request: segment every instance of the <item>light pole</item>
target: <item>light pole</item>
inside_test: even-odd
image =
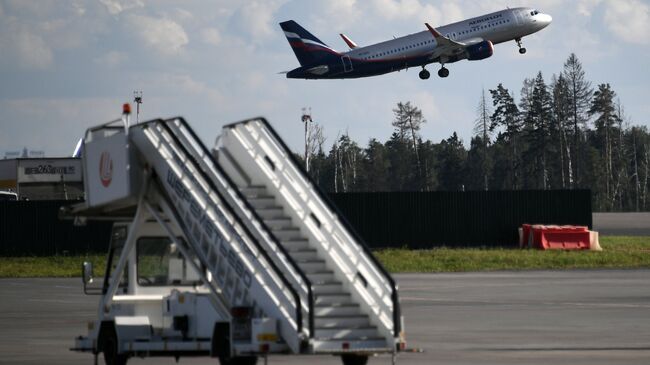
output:
[[[134,91],[134,101],[136,104],[136,124],[139,124],[139,118],[140,106],[142,103],[143,102],[142,97],[143,94],[142,91]]]
[[[305,166],[305,170],[309,173],[309,123],[312,122],[311,113],[311,108],[302,108],[302,117],[301,119],[304,124],[305,128],[304,137],[305,149],[304,154]]]

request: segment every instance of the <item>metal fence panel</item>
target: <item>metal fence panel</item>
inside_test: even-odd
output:
[[[518,229],[523,223],[540,224],[564,224],[592,226],[591,194],[589,190],[562,190],[532,191],[479,191],[457,192],[391,192],[369,193],[333,193],[328,196],[372,248],[389,247],[406,247],[414,249],[422,249],[434,247],[489,246],[514,247],[518,244]]]
[[[58,219],[58,211],[62,205],[71,203],[68,201],[2,201],[0,205],[0,256],[32,256],[95,253],[106,252],[110,236],[111,223],[105,222],[90,222],[85,226],[78,227],[68,220],[63,221]]]

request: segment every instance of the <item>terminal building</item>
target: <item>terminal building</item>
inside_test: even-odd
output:
[[[8,191],[16,193],[18,200],[84,200],[83,176],[80,158],[65,158],[17,158],[0,160],[0,191]]]

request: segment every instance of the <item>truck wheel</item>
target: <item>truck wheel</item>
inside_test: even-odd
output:
[[[341,357],[343,365],[366,365],[368,361],[368,356],[364,355],[344,354],[346,355],[341,355]]]
[[[128,358],[128,356],[124,354],[118,354],[118,342],[116,333],[114,328],[109,328],[104,335],[102,349],[103,347],[104,360],[106,365],[126,365]]]
[[[247,356],[245,357],[235,357],[225,358],[219,357],[219,361],[221,365],[256,365],[258,358],[255,356]]]

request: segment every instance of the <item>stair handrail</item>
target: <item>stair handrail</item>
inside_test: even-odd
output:
[[[247,225],[243,223],[242,219],[233,210],[233,209],[218,189],[212,180],[200,166],[195,157],[188,151],[186,146],[181,142],[172,130],[167,124],[175,120],[180,120],[195,139],[200,147],[206,151],[206,147],[196,135],[183,118],[179,117],[166,120],[160,123],[171,137],[198,168],[197,169],[203,178],[217,195],[221,201],[226,202],[225,207],[249,237],[258,250],[269,264],[275,273],[292,294],[296,303],[296,312],[297,332],[301,333],[303,328],[302,313],[302,308],[300,296],[285,276],[270,257],[268,253],[255,238],[250,231]]]
[[[303,176],[317,194],[325,204],[335,215],[347,231],[351,234],[362,250],[380,272],[387,281],[391,289],[391,299],[393,306],[393,331],[395,337],[399,337],[401,330],[401,311],[399,301],[397,284],[385,268],[372,253],[365,242],[336,205],[327,196],[299,162],[296,157],[271,125],[265,118],[260,116],[260,117],[248,119],[224,125],[224,128],[234,129],[239,125],[246,124],[257,121],[261,122],[268,130],[296,168],[301,172]]]

